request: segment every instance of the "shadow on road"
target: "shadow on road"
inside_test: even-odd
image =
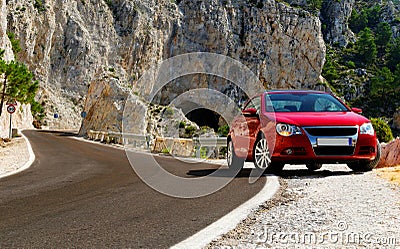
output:
[[[248,178],[252,169],[242,169],[235,177],[235,173],[233,170],[227,169],[202,169],[198,170],[189,170],[187,173],[187,175],[199,177],[203,177],[209,175],[213,173],[215,173],[214,176],[217,177],[229,177],[244,178]]]
[[[304,178],[321,178],[333,176],[339,176],[359,174],[363,174],[362,172],[344,171],[318,170],[320,171],[310,171],[306,169],[291,169],[285,170],[276,175],[286,179],[295,178],[295,177]],[[203,169],[199,170],[188,170],[187,175],[199,177],[203,177],[211,174],[216,172],[215,177],[232,177],[234,173],[232,170],[226,169],[221,169],[216,173],[217,169]],[[234,177],[239,178],[248,178],[252,169],[243,169]]]
[[[41,133],[54,134],[60,136],[66,137],[70,137],[77,136],[77,133],[76,132],[66,131],[62,131],[46,130],[38,130],[37,132]]]
[[[306,169],[287,169],[289,170],[284,170],[278,174],[280,177],[289,179],[297,177],[302,178],[321,178],[333,176],[341,176],[359,174],[363,174],[362,172],[344,171],[340,171],[336,170],[334,171],[324,169],[326,170],[311,171]]]

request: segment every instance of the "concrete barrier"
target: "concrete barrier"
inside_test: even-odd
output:
[[[152,147],[152,152],[157,153],[167,153],[175,156],[190,157],[193,155],[194,151],[193,140],[191,139],[174,138],[156,137],[153,148]]]

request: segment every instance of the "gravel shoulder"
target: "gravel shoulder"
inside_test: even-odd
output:
[[[207,248],[336,248],[400,248],[400,188],[377,175],[378,171],[361,174],[355,174],[344,165],[329,165],[316,172],[308,172],[305,167],[297,166],[286,166],[281,179],[281,190],[274,197],[241,223],[233,230],[209,244]]]
[[[20,138],[15,138],[10,141],[12,142],[1,143],[0,148],[0,178],[8,175],[20,169],[25,166],[28,161],[30,156],[26,140],[22,137],[18,137]]]

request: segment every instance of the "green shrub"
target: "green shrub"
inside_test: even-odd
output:
[[[194,134],[196,130],[197,130],[195,126],[189,125],[190,126],[186,126],[185,129],[185,136],[186,138],[190,138],[193,137]]]
[[[170,154],[170,148],[164,148],[161,152],[161,153],[166,154]]]
[[[20,46],[19,41],[15,36],[15,34],[11,32],[7,32],[8,37],[11,43],[13,52],[15,55],[21,51],[22,50]]]
[[[173,116],[174,112],[174,109],[172,107],[168,106],[167,106],[164,111],[164,116],[165,114],[168,118],[169,117]]]
[[[224,126],[220,126],[218,129],[218,132],[217,132],[219,136],[226,137],[227,137],[227,136],[229,132],[229,125],[222,125]]]
[[[180,129],[181,128],[185,128],[186,124],[186,122],[184,121],[180,121],[178,125]]]
[[[370,118],[371,122],[376,132],[378,138],[380,142],[388,142],[392,140],[393,139],[393,135],[390,127],[383,119],[379,118]]]
[[[44,3],[43,0],[35,0],[34,5],[34,6],[39,12],[46,11],[46,8]]]
[[[356,66],[354,62],[352,61],[348,61],[347,64],[348,67],[352,69],[356,68]]]

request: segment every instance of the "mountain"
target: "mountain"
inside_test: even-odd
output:
[[[354,8],[359,8],[354,0],[327,1],[307,0],[276,1],[272,0],[251,0],[247,1],[215,0],[198,1],[150,0],[139,1],[127,0],[38,0],[32,1],[0,0],[1,18],[0,45],[8,54],[12,53],[7,33],[12,33],[19,40],[22,51],[15,56],[30,68],[40,82],[41,88],[37,97],[47,114],[42,123],[51,127],[62,128],[79,128],[82,122],[81,111],[86,113],[82,133],[89,129],[121,131],[124,105],[130,90],[143,98],[143,93],[154,86],[155,82],[139,80],[154,65],[169,58],[191,52],[205,52],[225,55],[240,62],[251,70],[267,89],[280,88],[300,88],[328,90],[332,88],[321,76],[326,56],[326,47],[336,46],[342,49],[357,39],[357,35],[349,28],[349,20]],[[155,98],[157,104],[166,104],[189,89],[204,87],[215,89],[240,102],[244,95],[227,80],[209,76],[193,75],[174,80],[174,84],[167,85]],[[145,102],[141,97],[137,104],[142,116],[146,115],[142,108]],[[58,119],[53,118],[57,113]]]

